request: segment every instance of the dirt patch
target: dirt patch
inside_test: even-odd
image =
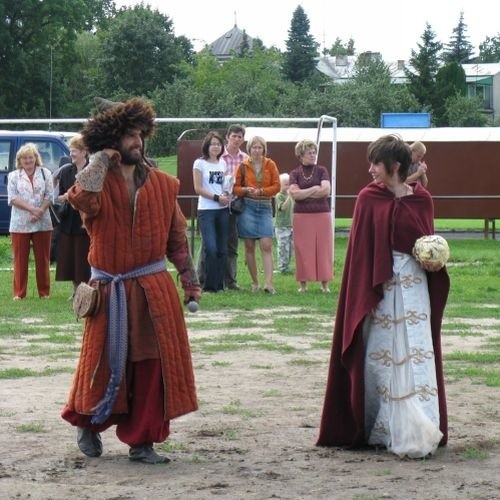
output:
[[[104,454],[98,460],[84,457],[76,446],[74,429],[59,418],[71,381],[71,373],[1,380],[0,489],[2,498],[65,499],[132,499],[141,498],[200,499],[223,497],[230,499],[350,499],[407,498],[451,499],[462,498],[489,499],[498,498],[500,487],[500,391],[467,379],[447,380],[450,443],[429,460],[401,460],[383,450],[348,451],[315,447],[328,363],[329,350],[317,344],[319,338],[306,334],[289,338],[268,330],[262,332],[268,341],[289,346],[289,350],[267,349],[257,343],[210,352],[200,340],[221,335],[230,312],[220,316],[220,330],[204,330],[194,323],[214,321],[214,314],[203,312],[189,316],[200,411],[172,421],[172,433],[163,451],[173,460],[168,465],[150,466],[128,462],[126,445],[117,440],[112,429],[103,434]],[[55,359],[50,356],[31,357],[15,351],[27,341],[23,338],[4,344],[0,361],[3,367],[31,368],[37,370],[74,367],[75,359]],[[490,333],[499,336],[500,322],[492,320],[484,330],[485,335],[468,337],[448,331],[442,342],[446,353],[480,348]],[[325,317],[323,336],[330,333],[331,320]],[[256,330],[244,329],[245,335]]]

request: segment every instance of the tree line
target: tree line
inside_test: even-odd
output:
[[[448,44],[440,43],[428,24],[408,62],[413,71],[407,70],[408,85],[392,84],[389,68],[378,54],[358,54],[353,78],[345,84],[335,83],[316,69],[319,45],[311,34],[308,16],[300,5],[293,11],[285,51],[265,46],[260,39],[254,39],[251,48],[245,39],[232,58],[221,64],[207,47],[196,54],[190,39],[175,35],[171,18],[144,4],[118,9],[113,0],[72,0],[70,7],[62,9],[60,0],[18,0],[0,2],[0,116],[7,118],[56,118],[87,117],[93,110],[93,98],[100,95],[113,100],[122,100],[132,96],[144,96],[152,101],[160,117],[286,117],[331,115],[337,117],[340,127],[378,127],[381,112],[430,112],[435,126],[481,126],[489,124],[480,100],[467,97],[462,62],[496,62],[500,60],[500,34],[486,38],[479,48],[479,56],[474,58],[462,13]],[[176,138],[187,124],[162,126],[151,145],[153,154],[168,154],[174,151]],[[325,53],[333,55],[356,54],[354,39],[344,43],[338,39]]]

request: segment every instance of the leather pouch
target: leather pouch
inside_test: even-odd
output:
[[[94,315],[99,307],[100,297],[100,292],[98,288],[83,282],[76,288],[73,300],[73,309],[78,319],[89,317]]]

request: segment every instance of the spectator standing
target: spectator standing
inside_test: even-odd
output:
[[[64,166],[58,174],[58,185],[59,193],[57,200],[59,207],[59,216],[61,221],[59,226],[58,247],[56,258],[57,262],[55,275],[56,281],[73,281],[73,298],[77,285],[81,282],[88,282],[90,278],[90,266],[88,262],[88,256],[90,241],[88,234],[83,225],[79,212],[72,207],[68,200],[68,192],[75,182],[76,177],[88,164],[88,152],[83,142],[83,137],[79,134],[71,138],[69,144],[71,158],[72,162]]]
[[[447,418],[440,336],[441,322],[449,288],[449,279],[443,264],[425,263],[420,266],[412,255],[415,242],[421,236],[434,234],[432,196],[418,183],[410,186],[406,181],[412,154],[409,147],[400,137],[388,135],[380,138],[368,146],[369,172],[374,179],[357,197],[347,251],[335,323],[332,352],[318,445],[356,447],[367,445],[382,446],[401,457],[425,457],[447,442]]]
[[[245,126],[238,124],[229,125],[226,135],[226,143],[224,152],[222,158],[225,162],[227,166],[226,175],[230,175],[235,176],[236,170],[239,164],[249,157],[241,148],[244,141],[245,131]],[[239,240],[237,226],[237,215],[230,213],[229,218],[228,248],[226,272],[225,273],[225,285],[228,289],[235,290],[239,290],[240,288],[237,282],[237,265]]]
[[[293,251],[293,239],[292,218],[294,202],[293,198],[289,194],[289,173],[282,173],[280,176],[280,190],[275,197],[275,234],[277,242],[278,272],[285,273],[290,272],[290,263]]]
[[[227,165],[226,175],[234,178],[238,165],[248,157],[246,153],[240,149],[244,141],[245,129],[244,125],[234,124],[228,127],[226,134],[226,143],[222,158]],[[239,241],[237,227],[237,215],[230,212],[228,225],[227,260],[224,280],[225,288],[232,290],[240,290],[237,280],[237,269],[238,249]],[[198,273],[200,281],[203,287],[204,281],[204,251],[202,242],[199,255],[198,266]],[[234,180],[225,183],[232,186]]]
[[[224,146],[223,138],[217,132],[211,131],[205,137],[202,144],[202,157],[195,160],[193,167],[193,185],[198,198],[198,221],[203,243],[202,248],[205,256],[202,260],[204,267],[203,272],[204,278],[203,291],[216,292],[224,290],[224,274],[226,269],[229,215],[228,206],[231,197],[230,193],[224,192],[223,188],[226,169],[226,164],[221,158]]]
[[[247,151],[250,157],[238,165],[233,192],[236,196],[245,197],[245,211],[237,217],[238,235],[244,240],[246,262],[252,281],[252,292],[260,289],[255,251],[256,241],[259,240],[264,270],[264,292],[271,294],[277,293],[273,286],[273,258],[272,249],[273,233],[272,198],[280,189],[279,172],[275,162],[271,159],[266,157],[267,145],[263,137],[255,136],[247,143]]]
[[[425,145],[422,142],[418,141],[411,144],[410,147],[412,154],[411,164],[408,171],[407,183],[419,182],[423,187],[427,187],[428,183],[427,170],[427,164],[423,160],[427,150]]]
[[[42,166],[41,157],[35,144],[27,143],[19,149],[16,155],[16,170],[8,174],[8,203],[12,208],[9,228],[14,261],[13,296],[14,300],[24,299],[27,293],[29,256],[31,244],[34,252],[37,289],[40,298],[49,298],[50,292],[50,251],[52,228],[52,224],[48,208],[52,204],[53,194],[52,176],[50,170]]]
[[[200,298],[200,289],[188,246],[185,220],[177,201],[179,180],[149,165],[144,156],[144,141],[155,130],[155,114],[150,104],[139,98],[132,98],[124,103],[98,102],[99,110],[86,124],[82,132],[85,145],[93,156],[89,165],[78,174],[76,183],[69,189],[68,200],[80,213],[91,240],[89,255],[92,275],[91,284],[99,288],[101,297],[96,312],[85,320],[80,357],[67,404],[61,416],[77,428],[77,445],[86,456],[96,457],[102,454],[101,432],[115,424],[117,437],[129,446],[129,460],[150,464],[163,463],[170,460],[154,451],[153,444],[162,442],[169,436],[170,420],[198,409],[188,336],[175,281],[167,271],[165,257],[177,269],[184,292],[184,303]]]
[[[59,179],[60,173],[64,167],[70,164],[72,160],[70,156],[62,156],[59,161],[58,168],[54,171],[52,173],[54,191],[53,194],[53,203],[55,212],[59,215],[60,208],[58,200],[59,192]],[[59,225],[56,225],[53,229],[51,240],[50,259],[51,264],[57,262],[57,250],[59,235]]]
[[[301,164],[290,173],[290,194],[295,200],[293,219],[294,246],[296,266],[296,278],[300,283],[299,292],[306,292],[308,281],[321,281],[321,290],[324,294],[330,292],[329,283],[333,278],[333,230],[330,212],[329,198],[331,187],[329,176],[326,168],[317,164],[317,146],[315,142],[308,140],[302,140],[295,145],[295,153]]]

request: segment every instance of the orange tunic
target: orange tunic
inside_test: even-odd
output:
[[[136,268],[182,252],[188,252],[185,220],[176,201],[179,186],[176,179],[156,169],[150,169],[147,180],[137,191],[133,209],[130,203],[126,183],[120,172],[112,168],[107,172],[102,191],[98,192],[84,191],[78,182],[69,190],[69,200],[81,213],[84,224],[90,236],[89,264],[110,274],[123,274]],[[169,420],[197,409],[197,403],[190,349],[182,308],[175,282],[166,270],[160,273],[144,276],[125,282],[127,288],[138,286],[142,288],[158,345],[164,384],[165,419]],[[69,397],[68,408],[82,414],[93,414],[92,409],[102,398],[110,376],[106,351],[107,311],[106,300],[102,300],[96,316],[86,318],[80,358]],[[112,413],[128,413],[126,377],[123,378],[119,394]],[[131,307],[136,301],[128,304],[129,319],[138,312]]]
[[[245,187],[262,188],[262,196],[258,197],[254,197],[254,199],[270,199],[279,192],[280,186],[279,171],[275,162],[271,158],[264,157],[262,168],[262,179],[260,183],[258,181],[250,159],[246,159],[243,163],[246,167],[245,172]],[[237,167],[233,192],[235,195],[240,197],[244,195],[242,183],[242,177],[241,164]]]

